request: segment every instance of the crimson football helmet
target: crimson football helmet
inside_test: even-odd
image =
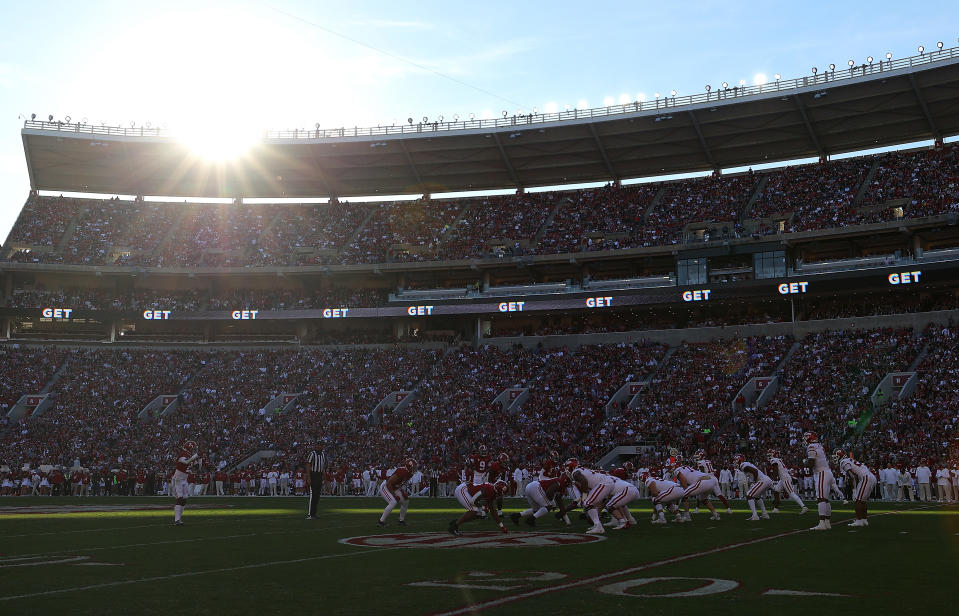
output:
[[[812,431],[808,431],[803,434],[804,441],[808,444],[818,442],[818,436],[816,432]]]
[[[504,452],[500,452],[498,455],[498,461],[504,465],[508,464],[509,460],[509,455]]]
[[[611,473],[611,475],[616,477],[622,480],[625,480],[627,476],[627,473],[625,469],[621,467],[614,469]]]
[[[698,449],[694,454],[694,458],[696,461],[700,461],[706,458],[706,453],[704,449]]]
[[[842,449],[837,448],[833,452],[833,458],[837,463],[847,455]]]
[[[733,455],[732,460],[733,458],[733,463],[738,466],[739,465],[744,462],[745,462],[745,457],[742,453],[737,453]]]
[[[188,440],[184,442],[183,447],[184,451],[191,454],[196,453],[197,449],[197,443],[192,440]]]
[[[780,457],[779,456],[779,452],[775,449],[769,449],[767,452],[767,459],[771,461],[772,459]]]
[[[486,445],[482,444],[478,446],[477,451],[479,455],[486,455],[488,450],[487,449]]]
[[[635,471],[635,467],[633,463],[631,462],[626,462],[623,466],[623,467],[627,472],[631,474]]]
[[[508,489],[508,483],[504,480],[501,479],[496,481],[493,485],[494,490],[498,495],[502,495],[506,493]]]
[[[407,468],[410,473],[414,472],[417,467],[417,461],[413,458],[408,458],[404,461],[403,466]]]
[[[549,459],[553,461],[554,462],[559,463],[559,454],[556,450],[552,450],[549,454]]]
[[[564,462],[563,467],[567,472],[571,472],[579,466],[579,462],[577,458],[571,457]]]

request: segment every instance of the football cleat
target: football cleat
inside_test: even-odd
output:
[[[387,525],[387,523],[381,520],[378,520],[377,522],[377,526],[381,528],[385,528]]]
[[[780,513],[779,509],[777,508],[773,508],[772,511],[772,513]]]
[[[182,520],[175,520],[174,522],[174,526],[182,526],[183,524]]]
[[[662,525],[667,524],[665,517],[660,517],[659,518],[655,518],[650,522],[653,524],[658,524],[656,525],[664,524]]]
[[[768,514],[768,513],[763,512],[760,517],[762,518],[760,519],[766,520],[770,519],[770,516]]]
[[[452,520],[449,524],[448,528],[448,532],[452,535],[457,536],[461,536],[462,534],[457,525],[456,521]]]
[[[819,531],[827,530],[831,529],[827,525],[825,520],[821,520],[817,526],[810,528],[810,530]]]
[[[526,524],[531,527],[535,527],[536,523],[536,519],[532,516],[530,516],[525,519]]]
[[[719,514],[718,513],[713,513],[710,517],[711,520],[719,520],[721,519]]]
[[[759,521],[760,519],[758,515],[757,514],[753,514],[753,515],[746,519],[749,521]]]
[[[808,507],[804,506],[803,506],[800,512],[800,514],[804,514],[808,512]]]
[[[409,525],[404,521],[406,520],[399,520],[398,523],[399,526],[402,526],[405,527]]]
[[[605,528],[600,524],[598,525],[594,525],[586,531],[585,530],[586,534],[596,535],[601,534],[605,534]]]

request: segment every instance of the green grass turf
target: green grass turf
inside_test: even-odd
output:
[[[419,549],[352,546],[338,541],[348,537],[402,533],[445,533],[448,522],[462,512],[453,499],[413,499],[406,528],[397,527],[395,511],[386,530],[375,527],[383,501],[375,498],[323,498],[318,520],[306,521],[304,498],[238,498],[191,498],[181,527],[172,526],[172,500],[163,498],[0,498],[0,614],[108,614],[113,613],[266,614],[284,612],[336,614],[436,614],[499,598],[511,601],[483,609],[481,613],[526,615],[545,613],[687,614],[818,613],[864,614],[940,611],[954,604],[954,581],[959,573],[959,507],[873,503],[869,528],[853,529],[836,524],[831,532],[802,532],[816,522],[814,510],[800,517],[791,503],[769,521],[749,522],[741,500],[733,514],[713,523],[701,512],[691,524],[650,526],[648,501],[633,509],[640,525],[624,532],[608,531],[606,540],[590,544],[525,547]],[[739,584],[726,592],[703,596],[662,598],[647,595],[683,592],[704,585],[706,581],[673,580],[627,588],[628,597],[598,590],[612,584],[652,577],[718,578]],[[165,506],[160,510],[21,513],[22,507],[75,505]],[[581,534],[587,523],[576,520],[570,530],[549,515],[534,529],[506,522],[512,537],[531,537],[526,531]],[[476,520],[464,526],[465,535],[476,539],[497,528],[490,520]],[[847,597],[763,596],[767,589],[843,594]],[[850,520],[852,508],[834,503],[834,521]],[[507,501],[506,511],[520,510],[526,501]],[[677,562],[660,562],[681,555],[693,555]],[[558,587],[528,598],[526,592]],[[416,582],[432,582],[433,586],[408,586]],[[623,574],[616,572],[639,567],[644,569]]]

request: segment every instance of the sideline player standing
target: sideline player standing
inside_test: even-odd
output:
[[[831,493],[836,487],[836,482],[829,465],[828,459],[823,447],[818,441],[818,435],[812,431],[804,433],[804,440],[807,444],[807,465],[812,472],[815,482],[816,495],[818,502],[819,524],[810,530],[831,530],[831,505],[828,499]]]
[[[380,494],[388,503],[378,522],[378,527],[385,527],[388,516],[398,503],[400,504],[399,525],[406,526],[405,518],[408,508],[409,500],[408,496],[401,486],[411,478],[417,467],[417,462],[412,458],[407,458],[402,465],[398,466],[381,485],[379,489]]]
[[[311,520],[316,518],[316,513],[319,499],[324,479],[324,473],[326,465],[325,453],[317,452],[314,445],[311,449],[306,459],[307,467],[309,470],[309,507],[306,519]]]
[[[172,478],[172,494],[175,498],[175,503],[174,507],[175,517],[174,526],[183,526],[182,517],[182,513],[189,495],[189,487],[187,481],[189,469],[191,468],[198,458],[196,441],[188,440],[183,445],[179,453]]]

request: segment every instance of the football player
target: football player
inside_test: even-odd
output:
[[[793,487],[791,474],[779,456],[776,450],[770,449],[767,453],[767,457],[776,480],[773,486],[774,500],[774,504],[773,513],[779,513],[780,493],[784,494],[801,507],[801,514],[807,513],[808,509],[804,504],[801,498],[795,491]]]
[[[811,471],[815,481],[816,493],[818,504],[819,524],[810,530],[831,530],[831,506],[829,500],[830,493],[837,488],[835,479],[829,466],[829,462],[823,446],[818,442],[818,434],[810,431],[803,434],[803,439],[807,446],[806,450],[807,466]]]
[[[191,469],[197,461],[199,456],[196,442],[192,440],[187,440],[179,451],[172,479],[172,494],[175,498],[174,512],[175,516],[174,525],[183,526],[182,513],[189,495],[188,477]]]
[[[836,449],[833,456],[839,466],[840,473],[846,475],[846,480],[851,482],[854,478],[858,483],[854,497],[854,508],[857,519],[850,524],[850,526],[868,526],[867,511],[867,502],[875,486],[877,479],[867,466],[853,459],[851,454],[847,455],[840,449]]]
[[[488,479],[489,467],[491,463],[491,458],[489,454],[486,445],[480,444],[476,452],[470,456],[469,470],[472,474],[472,484],[477,485],[487,483]]]
[[[506,492],[508,485],[505,480],[499,480],[494,484],[485,483],[481,484],[462,483],[456,488],[455,493],[457,499],[466,511],[459,519],[451,521],[448,527],[448,532],[453,535],[461,535],[460,526],[465,523],[477,517],[485,517],[487,509],[503,534],[507,532],[504,523],[497,513],[494,505],[496,498]]]
[[[488,465],[487,482],[495,484],[497,480],[505,480],[509,485],[510,479],[509,456],[504,452],[500,452],[495,460]],[[503,515],[503,494],[499,494],[496,501],[496,506],[498,514],[502,519]]]
[[[711,513],[710,520],[720,520],[719,515],[711,501],[708,495],[718,492],[718,481],[714,475],[697,471],[688,466],[680,465],[673,468],[673,474],[678,480],[679,484],[684,490],[683,497],[686,501],[686,511],[684,517],[686,521],[690,521],[689,512],[689,498],[694,497],[701,498]]]
[[[773,486],[773,481],[757,467],[751,463],[746,461],[744,455],[736,453],[733,458],[733,464],[749,477],[751,477],[754,483],[749,489],[746,494],[747,504],[749,505],[752,515],[749,520],[753,521],[761,519],[769,519],[762,496],[765,492]],[[761,515],[757,515],[756,502],[757,498],[761,509]]]
[[[403,484],[410,480],[417,466],[417,462],[412,458],[408,458],[380,485],[379,492],[387,504],[378,522],[378,527],[384,527],[388,516],[398,503],[400,504],[399,525],[406,526],[405,517],[408,509],[409,497],[403,489]]]
[[[677,503],[683,499],[683,488],[678,484],[671,481],[655,478],[650,475],[646,475],[641,478],[651,497],[654,507],[652,524],[667,524],[662,506],[669,505],[670,511],[676,515],[675,522],[686,522],[685,518],[680,511]]]
[[[525,495],[530,506],[526,511],[511,513],[511,520],[517,525],[522,518],[529,526],[535,526],[535,520],[543,516],[554,508],[558,508],[563,513],[559,517],[565,521],[566,525],[571,525],[569,518],[565,513],[562,497],[569,485],[569,479],[565,474],[558,477],[532,481],[526,486]]]
[[[543,462],[542,467],[539,472],[538,479],[554,478],[560,475],[559,468],[559,453],[556,450],[550,451],[549,455]]]
[[[640,498],[639,492],[635,485],[627,479],[630,475],[625,467],[612,470],[613,483],[611,495],[605,506],[615,521],[610,523],[615,523],[614,530],[624,530],[637,523],[628,508],[628,504]]]
[[[577,459],[572,458],[564,464],[565,470],[570,473],[573,486],[573,491],[579,500],[583,509],[593,524],[591,528],[586,531],[587,534],[604,534],[605,530],[599,519],[599,512],[611,494],[614,481],[612,477],[594,470],[579,467]]]
[[[704,449],[700,449],[695,452],[694,457],[697,464],[697,469],[702,473],[716,477],[715,470],[710,460],[706,457],[706,453]],[[717,479],[713,494],[723,503],[727,513],[731,514],[732,512],[727,499],[723,494]]]

